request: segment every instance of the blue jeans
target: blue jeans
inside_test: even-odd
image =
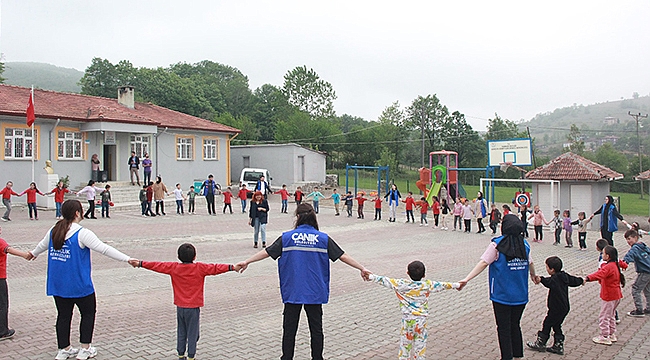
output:
[[[319,201],[314,200],[313,203],[313,207],[315,211],[316,214],[320,213],[319,212]]]
[[[258,243],[258,239],[259,233],[261,233],[262,243],[265,244],[266,240],[266,224],[261,224],[259,218],[255,218],[254,221],[254,243],[256,244]]]
[[[245,213],[247,204],[247,200],[243,199],[245,200],[241,200],[242,212],[243,213]]]
[[[288,200],[284,199],[286,200],[282,200],[281,203],[282,203],[281,212],[287,212],[288,202]]]
[[[142,201],[141,204],[141,209],[142,215],[147,215],[148,203],[147,201]]]
[[[177,210],[177,214],[182,214],[184,213],[183,204],[183,200],[176,200]]]
[[[30,220],[32,217],[32,211],[34,214],[35,218],[38,218],[38,213],[36,205],[36,203],[28,203],[28,205]]]
[[[61,210],[62,203],[61,202],[57,202],[55,203],[56,207],[56,215],[57,219],[58,217],[62,217]]]
[[[107,201],[102,201],[101,205],[102,211],[102,217],[107,216],[108,218],[109,214],[109,202]]]

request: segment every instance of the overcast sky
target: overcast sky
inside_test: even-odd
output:
[[[177,62],[193,63],[206,59],[235,67],[248,76],[252,90],[265,83],[281,86],[285,72],[297,66],[311,67],[325,80],[332,84],[338,96],[335,111],[375,120],[386,106],[397,100],[404,108],[418,95],[436,94],[450,110],[463,112],[475,129],[482,130],[494,113],[512,120],[529,119],[536,114],[577,103],[586,104],[631,97],[634,91],[647,96],[650,92],[650,6],[648,0],[630,1],[454,1],[191,1],[135,0],[87,1],[0,0],[0,50],[6,62],[25,61],[41,62],[84,70],[95,56],[112,61],[129,60],[137,67],[164,67]]]

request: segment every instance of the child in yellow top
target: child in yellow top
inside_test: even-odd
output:
[[[419,261],[413,261],[408,265],[407,273],[411,279],[394,279],[383,276],[371,274],[369,280],[380,284],[386,287],[394,290],[400,302],[400,309],[402,312],[402,322],[400,344],[399,359],[425,359],[427,333],[428,299],[431,292],[439,292],[443,290],[454,289],[459,289],[459,283],[440,282],[424,279],[425,273],[425,265]]]

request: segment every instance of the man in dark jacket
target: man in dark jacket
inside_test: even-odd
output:
[[[133,178],[135,174],[135,176],[137,180],[137,185],[140,186],[139,177],[139,168],[140,162],[139,158],[134,151],[132,151],[128,161],[128,167],[129,165],[131,184],[135,185]]]

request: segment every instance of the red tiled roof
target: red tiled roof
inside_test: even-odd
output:
[[[636,176],[635,175],[635,180],[650,180],[650,170],[647,170],[643,172]]]
[[[587,159],[574,153],[567,152],[552,160],[547,164],[537,168],[527,173],[525,177],[529,179],[550,180],[594,181],[609,181],[623,178],[623,175],[608,168]]]
[[[133,110],[121,105],[114,99],[77,94],[34,89],[35,114],[37,118],[62,119],[89,122],[103,121],[151,125],[180,129],[210,131],[230,133],[239,133],[240,130],[218,123],[172,110],[149,103],[136,103]],[[0,115],[25,116],[30,90],[27,88],[0,84]]]

